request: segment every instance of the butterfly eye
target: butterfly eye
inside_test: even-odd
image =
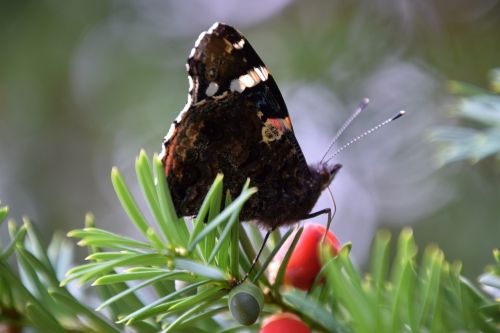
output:
[[[335,164],[334,166],[330,167],[329,167],[325,165],[321,166],[321,170],[319,172],[320,180],[321,190],[323,190],[329,186],[332,181],[339,170],[341,169],[342,165],[340,164]]]

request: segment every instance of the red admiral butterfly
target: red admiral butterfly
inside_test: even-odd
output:
[[[273,78],[246,38],[231,26],[216,22],[209,30],[201,34],[190,54],[186,65],[190,87],[187,104],[174,121],[164,140],[161,157],[177,214],[182,217],[196,214],[217,173],[224,173],[224,190],[229,190],[232,196],[238,195],[246,179],[250,178],[252,186],[256,186],[259,190],[244,206],[239,218],[246,221],[254,220],[272,230],[278,226],[291,224],[303,219],[329,212],[329,209],[309,214],[322,192],[329,185],[340,168],[340,164],[330,165],[326,162],[311,166],[307,164],[295,136],[285,102]]]

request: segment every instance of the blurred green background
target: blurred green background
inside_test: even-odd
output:
[[[185,103],[188,85],[184,66],[188,54],[199,33],[218,20],[233,25],[245,34],[277,80],[288,106],[298,139],[309,163],[318,162],[335,131],[365,96],[372,101],[365,115],[358,119],[344,136],[343,143],[403,108],[409,112],[407,116],[364,140],[335,159],[345,167],[332,186],[338,210],[332,228],[342,241],[352,241],[355,258],[362,264],[367,255],[374,230],[382,226],[397,229],[404,225],[413,225],[419,246],[432,242],[441,245],[449,260],[462,259],[466,276],[476,276],[491,260],[491,249],[499,246],[500,224],[500,181],[498,160],[490,157],[476,163],[456,162],[439,168],[437,146],[428,137],[434,128],[459,122],[448,115],[460,98],[449,93],[448,80],[456,80],[487,88],[490,70],[500,66],[500,5],[497,0],[467,1],[413,1],[409,0],[307,1],[276,0],[264,1],[132,1],[38,1],[0,1],[0,200],[10,206],[11,216],[18,219],[25,213],[44,231],[47,240],[55,229],[65,231],[82,226],[85,212],[92,211],[99,226],[120,231],[130,226],[114,194],[109,177],[111,167],[115,165],[121,169],[137,196],[141,194],[134,181],[134,159],[142,147],[150,154],[160,151],[162,138]],[[318,208],[332,207],[327,195],[319,201]]]

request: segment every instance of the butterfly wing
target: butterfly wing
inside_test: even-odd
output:
[[[246,38],[233,27],[220,23],[215,23],[208,31],[201,34],[195,44],[187,63],[187,69],[191,83],[189,93],[192,103],[196,103],[208,97],[216,98],[229,93],[242,92],[259,84],[264,81],[273,88],[277,105],[276,109],[269,116],[275,118],[288,118],[288,112],[282,96],[275,82],[262,61]]]
[[[165,140],[162,155],[165,171],[178,215],[192,215],[196,213],[216,174],[220,172],[224,173],[224,186],[235,197],[240,191],[245,181],[249,176],[253,186],[258,186],[259,192],[250,199],[241,215],[244,220],[259,219],[269,226],[286,222],[292,217],[299,218],[311,209],[320,193],[318,176],[310,171],[294,135],[288,112],[282,96],[273,78],[248,41],[232,27],[218,23],[199,36],[189,57],[187,66],[190,84],[188,103],[174,122]]]

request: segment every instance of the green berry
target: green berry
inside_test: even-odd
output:
[[[250,283],[246,282],[237,286],[229,293],[228,305],[234,319],[243,325],[251,325],[257,320],[262,309],[263,308],[264,298],[262,291],[258,287]]]

